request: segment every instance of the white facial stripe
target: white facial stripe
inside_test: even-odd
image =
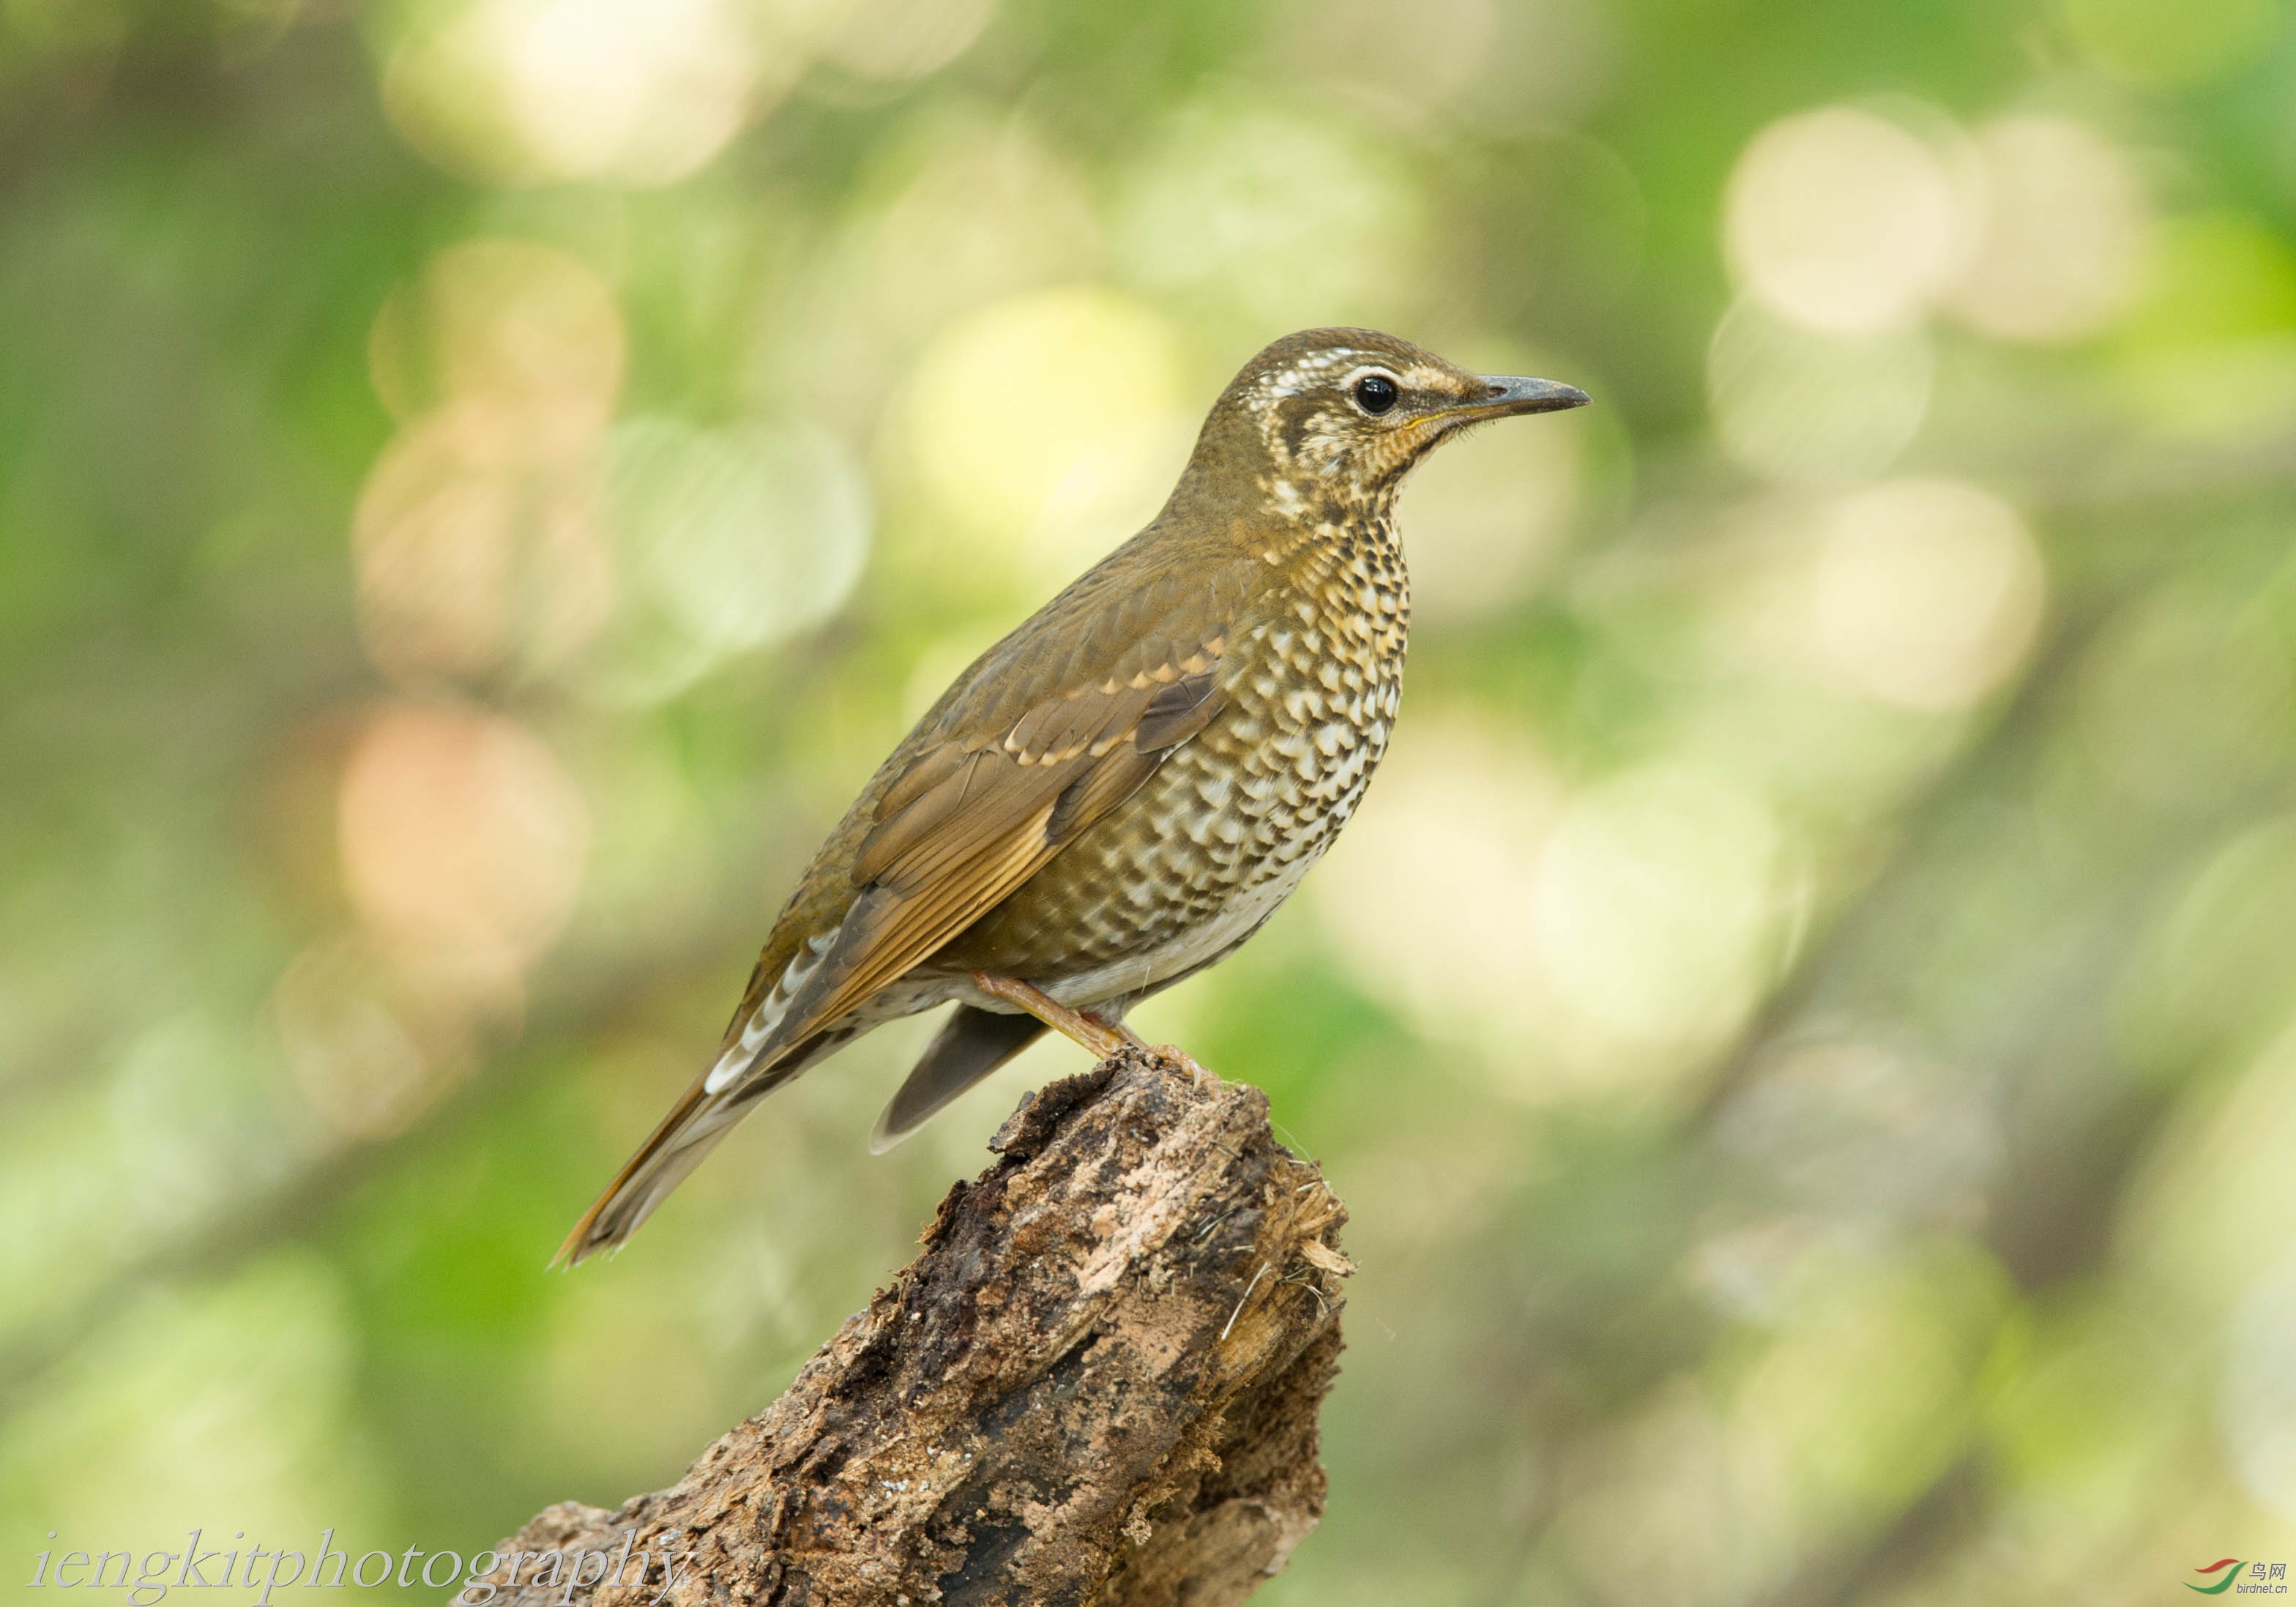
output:
[[[1395,381],[1402,389],[1441,392],[1455,383],[1449,372],[1423,364],[1402,365],[1385,354],[1353,348],[1341,348],[1316,353],[1263,378],[1256,388],[1262,400],[1295,397],[1328,385],[1344,391],[1367,374],[1377,373]]]
[[[1259,387],[1267,397],[1295,397],[1328,381],[1332,376],[1356,365],[1378,362],[1378,354],[1349,348],[1339,348],[1317,352],[1267,376]]]

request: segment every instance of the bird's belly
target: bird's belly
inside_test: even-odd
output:
[[[1235,892],[1217,913],[1136,952],[1050,981],[1045,990],[1062,1003],[1080,1009],[1111,1000],[1134,998],[1212,961],[1246,938],[1292,894],[1312,861],[1305,857],[1280,868],[1275,874]]]

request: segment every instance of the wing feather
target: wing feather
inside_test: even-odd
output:
[[[885,793],[878,822],[859,847],[850,875],[860,890],[822,965],[792,1000],[773,1037],[794,1042],[840,1019],[941,947],[1019,888],[1066,843],[1139,787],[1173,748],[1201,729],[1225,700],[1213,685],[1217,646],[1193,643],[1184,655],[1160,642],[1158,661],[1113,685],[1091,685],[1026,709],[1000,737],[951,756],[948,743],[926,751]],[[1177,660],[1209,664],[1198,674],[1182,674]]]
[[[1226,705],[1226,694],[1218,688],[1209,668],[1162,686],[1146,703],[1134,733],[1134,744],[1141,752],[1159,754],[1180,744],[1201,731]]]
[[[1049,802],[1019,831],[975,842],[970,853],[936,865],[936,873],[908,893],[879,884],[858,898],[821,968],[798,994],[775,1037],[802,1037],[822,1023],[838,1020],[936,950],[1027,880],[1056,849],[1044,830],[1053,808]]]
[[[1215,599],[1250,595],[1259,578],[1254,561],[1236,557],[1226,576],[1173,565],[1143,582],[1112,561],[1081,578],[961,675],[882,768],[808,869],[770,935],[720,1047],[720,1064],[697,1081],[578,1225],[561,1255],[571,1261],[625,1239],[755,1100],[863,1029],[859,1008],[993,910],[1070,841],[1143,784],[1168,754],[1202,729],[1226,702],[1216,680],[1230,622],[1210,614]],[[750,1045],[753,1025],[782,987],[793,989],[737,1072],[723,1058]]]

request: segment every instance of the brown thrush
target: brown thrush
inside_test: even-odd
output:
[[[1120,1023],[1130,1005],[1226,956],[1266,922],[1347,822],[1382,755],[1398,708],[1409,605],[1393,510],[1404,477],[1436,444],[1480,420],[1583,406],[1586,393],[1544,379],[1474,376],[1395,336],[1357,329],[1317,329],[1283,338],[1255,357],[1214,403],[1177,488],[1154,520],[972,663],[897,747],[815,857],[775,923],[712,1067],[693,1083],[574,1229],[559,1253],[570,1263],[622,1242],[758,1100],[873,1026],[953,1002],[957,1006],[882,1116],[873,1144],[885,1148],[1054,1026],[1100,1056],[1133,1039]]]

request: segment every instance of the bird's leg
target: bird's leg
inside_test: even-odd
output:
[[[1119,1018],[1111,1018],[1095,1010],[1080,1012],[1082,1018],[1118,1035],[1128,1046],[1147,1053],[1153,1053],[1150,1046]]]
[[[1094,1013],[1071,1010],[1025,980],[974,972],[970,979],[979,991],[1014,1004],[1084,1047],[1097,1059],[1106,1059],[1126,1045],[1177,1065],[1198,1084],[1217,1078],[1176,1045],[1149,1045],[1120,1020],[1111,1021]]]
[[[1095,1012],[1082,1013],[1086,1020],[1098,1023],[1119,1034],[1127,1044],[1150,1056],[1175,1065],[1188,1074],[1193,1083],[1199,1085],[1218,1079],[1183,1049],[1173,1044],[1150,1045],[1119,1019],[1111,1021]]]
[[[1068,1008],[1025,980],[974,972],[970,979],[980,992],[1011,1003],[1085,1048],[1098,1060],[1111,1056],[1128,1044],[1139,1047],[1139,1040],[1127,1030],[1113,1027],[1096,1017]]]

